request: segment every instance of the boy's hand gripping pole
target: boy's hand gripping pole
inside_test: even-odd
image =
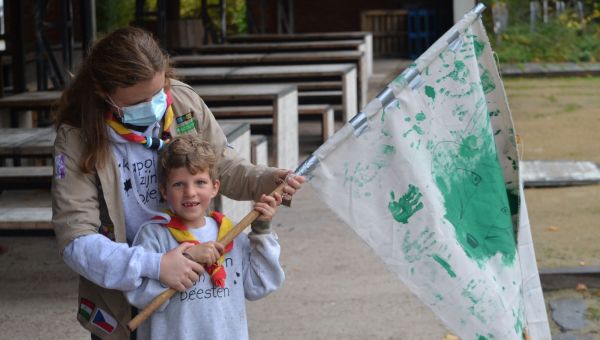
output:
[[[176,289],[169,288],[159,295],[127,324],[128,329],[132,331],[136,329],[149,317],[166,301],[170,299],[176,292]],[[224,236],[217,241],[225,246],[232,241],[248,226],[257,218],[261,215],[257,210],[252,210]],[[285,184],[285,180],[270,194],[271,196],[275,193],[282,195]]]

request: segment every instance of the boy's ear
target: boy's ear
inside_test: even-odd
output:
[[[167,200],[166,189],[165,185],[163,184],[159,184],[159,191],[161,195],[161,196],[165,201]]]
[[[213,180],[213,191],[212,198],[216,197],[219,191],[220,187],[220,181],[218,179],[214,179],[216,180]]]

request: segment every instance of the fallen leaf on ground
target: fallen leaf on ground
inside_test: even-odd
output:
[[[582,283],[578,283],[576,287],[576,291],[583,292],[583,291],[587,291],[588,289],[587,285],[586,285]]]
[[[443,340],[459,340],[461,339],[457,336],[450,333],[449,333],[444,336]]]
[[[547,229],[547,230],[552,232],[560,230],[559,229],[559,228],[555,226],[549,226]]]

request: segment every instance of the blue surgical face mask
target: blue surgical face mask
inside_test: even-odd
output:
[[[163,116],[167,108],[167,97],[163,88],[161,91],[154,95],[150,101],[141,103],[131,106],[123,107],[119,107],[110,99],[110,103],[122,112],[122,119],[123,123],[139,126],[149,126],[160,120]]]

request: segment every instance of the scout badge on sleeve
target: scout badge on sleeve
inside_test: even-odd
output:
[[[196,125],[196,121],[193,118],[193,111],[191,111],[186,114],[178,117],[176,119],[176,130],[178,134],[184,134],[190,131],[195,129]]]
[[[61,153],[55,156],[55,173],[54,175],[56,179],[64,179],[66,175],[65,162],[65,155]]]

